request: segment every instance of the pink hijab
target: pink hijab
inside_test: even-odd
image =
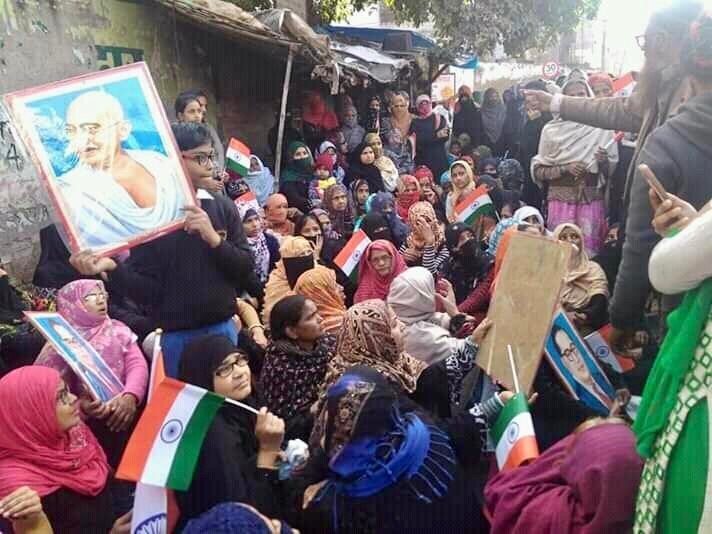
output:
[[[643,465],[635,447],[635,436],[627,424],[608,424],[599,425],[569,436],[557,443],[529,465],[499,473],[489,481],[485,489],[487,507],[493,518],[491,534],[522,532],[529,534],[590,534],[625,532],[632,530],[636,497]]]
[[[59,290],[57,294],[57,311],[93,346],[116,375],[125,384],[126,378],[125,355],[136,338],[135,334],[123,323],[105,316],[101,317],[86,310],[84,306],[84,297],[94,291],[106,291],[102,281],[85,279],[71,282]],[[59,371],[73,392],[79,392],[76,388],[78,384],[77,379],[68,366],[51,345],[47,342],[34,364],[53,368]]]
[[[15,370],[0,379],[0,474],[0,499],[22,486],[28,486],[43,497],[63,487],[83,495],[94,496],[103,491],[109,472],[109,466],[105,455],[91,431],[82,423],[63,433],[58,426],[56,412],[56,392],[61,380],[59,373],[53,369],[35,366],[26,366]]]
[[[354,297],[354,304],[367,300],[374,299],[386,300],[392,281],[400,274],[408,268],[400,253],[390,241],[382,240],[377,240],[368,245],[361,258],[359,264],[359,281],[357,290]],[[392,267],[391,272],[387,277],[382,277],[378,274],[369,261],[371,252],[375,250],[386,251],[392,256]]]

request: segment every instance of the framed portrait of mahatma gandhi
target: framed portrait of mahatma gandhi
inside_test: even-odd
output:
[[[184,206],[195,204],[194,193],[186,174],[163,107],[145,63],[136,63],[8,94],[5,99],[12,118],[40,172],[63,226],[72,252],[89,249],[108,256],[165,234],[183,226]]]
[[[546,341],[545,348],[546,357],[565,387],[572,396],[603,415],[608,415],[616,397],[616,392],[587,345],[566,315],[564,311],[560,309],[555,316],[550,333]]]

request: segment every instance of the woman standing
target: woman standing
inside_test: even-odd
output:
[[[264,285],[267,282],[269,275],[274,268],[276,264],[280,259],[278,239],[271,234],[264,231],[262,219],[257,211],[253,209],[247,209],[243,217],[243,228],[252,253],[255,269],[259,282]]]
[[[398,169],[392,160],[384,154],[383,145],[380,136],[376,133],[370,133],[365,136],[365,142],[373,149],[375,157],[374,164],[380,171],[385,189],[389,192],[393,192],[396,188],[399,173]]]
[[[447,155],[445,144],[450,134],[447,122],[438,114],[433,113],[432,103],[428,95],[420,95],[416,101],[418,117],[412,120],[412,127],[416,140],[416,146],[415,165],[426,165],[434,174],[438,176],[448,168]]]
[[[601,248],[606,229],[604,197],[607,177],[614,171],[618,160],[618,147],[613,142],[607,150],[602,149],[614,139],[614,132],[595,128],[578,123],[557,119],[547,123],[542,132],[538,155],[531,160],[532,176],[541,188],[548,182],[547,208],[549,228],[564,223],[573,223],[580,227],[584,234],[584,246],[588,255],[595,256]],[[585,81],[574,79],[564,84],[563,93],[568,96],[590,97],[591,93]]]
[[[83,532],[109,532],[114,519],[110,492],[106,489],[110,469],[104,452],[87,426],[81,421],[77,397],[71,393],[56,370],[37,365],[15,369],[0,380],[0,495],[0,500],[23,486],[27,486],[41,497],[42,508],[56,534]]]
[[[406,140],[410,137],[412,132],[411,128],[413,118],[409,110],[410,98],[408,94],[404,90],[394,94],[390,102],[389,109],[391,117],[383,119],[383,123],[381,127],[381,134],[386,140],[392,131],[397,129],[400,134],[401,140]]]
[[[494,88],[489,88],[484,93],[481,111],[482,126],[483,128],[482,143],[490,148],[493,154],[497,156],[502,156],[506,150],[503,133],[506,116],[506,108],[500,97],[498,91]],[[482,159],[487,156],[481,154]]]
[[[359,283],[354,299],[355,304],[366,300],[377,299],[383,300],[387,298],[391,283],[396,277],[408,268],[400,254],[391,242],[383,240],[375,240],[367,246],[359,262]]]
[[[259,380],[260,392],[269,410],[277,416],[285,420],[290,438],[308,439],[313,422],[309,409],[317,398],[319,387],[325,376],[327,364],[334,356],[335,338],[322,328],[320,314],[315,303],[302,295],[293,295],[280,300],[272,310],[270,318],[270,328],[272,340],[267,349]]]
[[[311,153],[308,147],[304,143],[298,142],[294,142],[289,145],[288,151],[287,164],[280,178],[280,193],[284,194],[288,201],[289,207],[299,209],[302,213],[306,213],[312,208],[312,202],[309,197],[309,188],[313,177],[314,161]]]
[[[413,157],[413,147],[410,139],[403,137],[398,128],[392,128],[385,138],[386,142],[385,151],[385,155],[392,160],[396,167],[399,174],[411,174],[414,168]]]
[[[463,85],[458,90],[458,99],[455,105],[453,124],[453,134],[456,139],[461,135],[466,134],[469,138],[469,146],[477,146],[481,144],[482,130],[482,118],[479,106],[474,101],[470,87]]]

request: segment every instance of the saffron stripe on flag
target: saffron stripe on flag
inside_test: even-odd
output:
[[[349,277],[353,271],[357,267],[361,254],[365,248],[371,241],[363,230],[357,230],[335,258],[334,263]]]
[[[180,392],[180,388],[170,387],[157,396],[153,394],[150,402],[137,424],[126,447],[116,474],[117,478],[134,481],[139,481],[144,470],[145,464],[148,459],[156,437],[156,428],[160,429],[166,417]],[[170,379],[165,379],[162,384],[168,383]]]

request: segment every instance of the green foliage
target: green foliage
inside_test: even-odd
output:
[[[436,39],[442,47],[456,54],[475,54],[483,55],[494,50],[498,43],[502,43],[507,54],[514,56],[520,55],[527,49],[543,49],[555,42],[559,36],[574,30],[581,20],[594,18],[602,0],[384,0],[387,6],[393,10],[398,21],[419,26],[429,20],[434,23]],[[376,0],[315,0],[313,5],[316,13],[325,22],[344,20],[353,12],[376,3]]]

